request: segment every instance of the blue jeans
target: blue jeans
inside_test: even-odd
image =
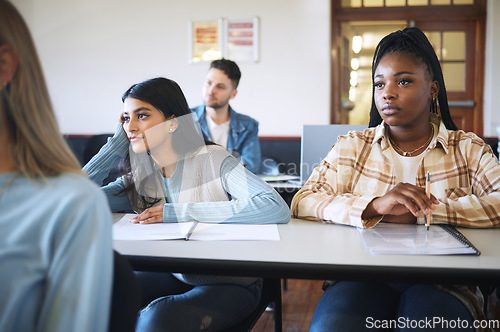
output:
[[[445,329],[446,325],[433,325],[441,331],[472,331],[472,318],[470,313],[460,301],[451,295],[430,285],[418,284],[375,283],[361,282],[339,281],[326,289],[315,310],[309,332],[342,331],[408,331],[412,330],[425,331],[437,330],[430,323],[434,317],[451,322],[450,326],[458,320],[462,321],[467,320],[469,329]]]
[[[260,300],[262,284],[261,279],[248,286],[244,286],[225,284],[201,286],[191,286],[180,281],[169,273],[135,272],[141,285],[144,307],[139,313],[136,331],[220,331],[228,328],[236,324],[248,316],[257,306]]]

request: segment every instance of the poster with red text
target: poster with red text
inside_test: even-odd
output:
[[[239,20],[233,19],[226,20],[226,42],[225,57],[237,62],[255,62],[259,60],[258,40],[259,22],[257,18],[250,19],[243,19]]]

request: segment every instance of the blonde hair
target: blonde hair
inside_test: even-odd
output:
[[[58,175],[64,172],[70,172],[82,174],[79,163],[60,133],[56,118],[53,110],[40,63],[29,29],[18,11],[9,1],[0,0],[0,44],[6,44],[12,47],[18,58],[17,70],[12,79],[2,90],[0,94],[0,120],[9,133],[9,151],[19,172],[28,177],[41,177]]]

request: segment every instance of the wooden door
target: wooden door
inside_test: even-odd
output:
[[[476,84],[483,81],[482,59],[476,59],[476,26],[473,21],[463,22],[444,21],[438,22],[420,22],[416,21],[415,25],[425,33],[433,46],[440,61],[443,72],[451,114],[454,121],[458,128],[467,131],[472,131],[479,135],[483,134],[482,105],[482,84]]]
[[[341,75],[345,70],[342,59],[342,50],[344,43],[341,26],[349,23],[365,21],[406,21],[409,26],[415,25],[428,34],[429,38],[435,47],[443,67],[451,114],[457,126],[461,129],[475,132],[479,137],[483,135],[484,58],[485,50],[486,8],[486,0],[331,0],[331,61],[331,123],[345,123],[345,108],[343,104],[346,91],[344,79]]]

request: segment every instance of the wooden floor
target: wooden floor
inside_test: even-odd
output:
[[[500,321],[500,296],[499,298],[500,291],[497,290],[491,294],[488,299],[488,304],[487,319],[494,320],[498,322]],[[495,329],[494,328],[494,332],[500,332],[500,325],[499,328]]]
[[[283,311],[282,315],[283,325],[283,332],[307,332],[317,303],[323,293],[321,287],[324,281],[320,280],[308,280],[286,279],[287,289],[282,291],[282,295]],[[252,330],[252,332],[274,332],[274,326],[273,313],[270,311],[266,311],[259,320]]]

